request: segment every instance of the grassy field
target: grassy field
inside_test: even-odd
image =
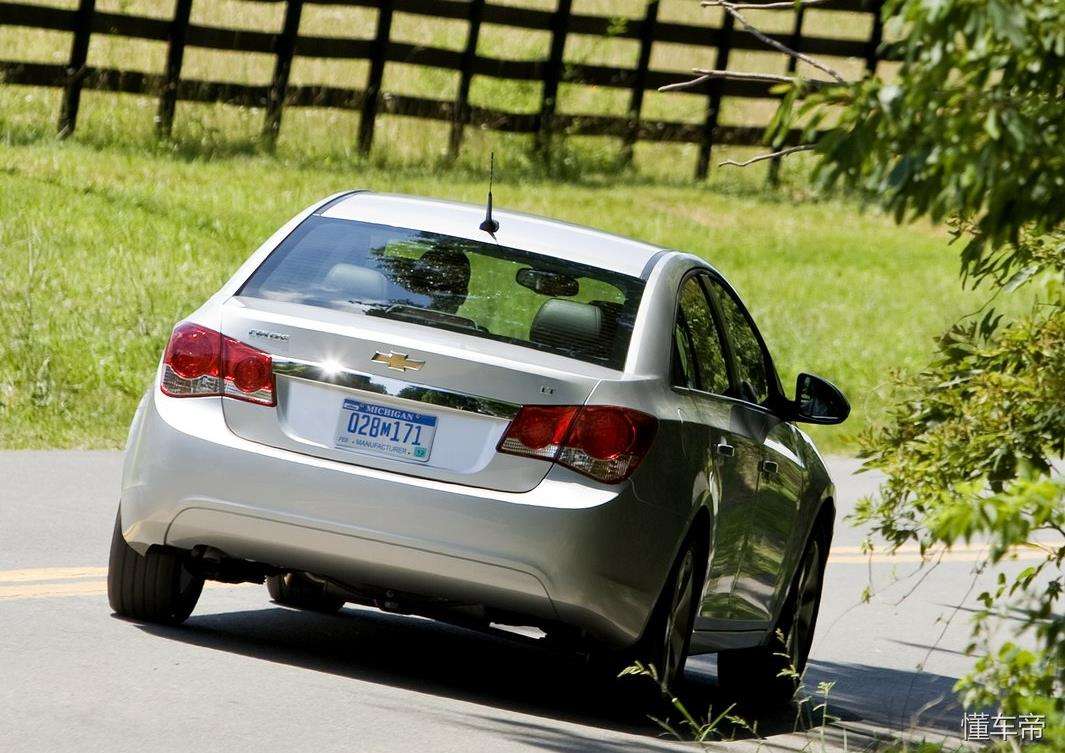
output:
[[[220,285],[259,242],[304,205],[333,191],[358,186],[477,201],[484,199],[484,178],[466,171],[311,162],[260,155],[197,157],[158,149],[0,137],[0,384],[0,447],[120,447],[136,401],[149,380],[172,325]],[[626,174],[560,182],[528,172],[498,175],[497,204],[591,225],[702,255],[727,274],[748,301],[776,356],[785,384],[792,384],[798,370],[812,370],[838,382],[856,404],[853,418],[846,425],[814,432],[827,449],[847,450],[855,434],[883,410],[883,387],[892,368],[914,369],[929,358],[933,336],[958,315],[979,305],[977,296],[962,292],[944,231],[923,226],[900,228],[876,213],[861,213],[850,202],[810,202],[793,193],[766,193],[756,175],[740,171],[709,184],[662,183]],[[0,122],[0,135],[19,133]]]

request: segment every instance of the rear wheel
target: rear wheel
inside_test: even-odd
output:
[[[718,682],[726,692],[748,701],[759,701],[771,704],[782,704],[791,701],[797,688],[798,680],[805,668],[813,638],[821,597],[824,564],[827,551],[827,536],[822,528],[812,534],[799,565],[776,629],[766,645],[745,649],[723,651],[718,654]]]
[[[107,586],[109,603],[115,613],[131,619],[170,624],[182,623],[191,614],[201,593],[204,581],[185,568],[184,559],[178,552],[154,546],[142,557],[124,539],[121,528],[120,518],[116,517],[110,551]]]
[[[646,667],[652,667],[659,684],[665,690],[672,691],[681,677],[690,646],[695,613],[697,558],[694,543],[689,540],[684,545],[649,620],[641,640],[626,654],[624,664],[629,665],[638,661]]]
[[[325,594],[325,586],[301,573],[290,572],[282,575],[268,576],[266,580],[267,588],[272,600],[280,605],[320,612],[334,613],[340,610],[346,602],[342,599]]]

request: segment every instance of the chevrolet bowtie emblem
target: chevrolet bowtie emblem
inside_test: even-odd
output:
[[[396,353],[391,351],[387,353],[377,352],[372,356],[371,360],[384,365],[393,370],[404,372],[408,370],[418,371],[425,365],[425,361],[412,360],[408,358],[407,354]]]

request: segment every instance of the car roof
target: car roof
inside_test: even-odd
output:
[[[652,261],[665,250],[660,247],[590,228],[528,214],[494,208],[493,216],[500,226],[494,237],[497,244],[615,271],[634,277],[647,277]],[[344,195],[325,205],[319,212],[323,216],[413,229],[491,243],[492,236],[478,228],[485,217],[485,205],[455,202],[415,196],[358,191]]]

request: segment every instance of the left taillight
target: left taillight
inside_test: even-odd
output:
[[[161,391],[172,397],[225,396],[254,403],[271,406],[276,404],[271,355],[197,324],[184,322],[175,328],[165,351]]]

